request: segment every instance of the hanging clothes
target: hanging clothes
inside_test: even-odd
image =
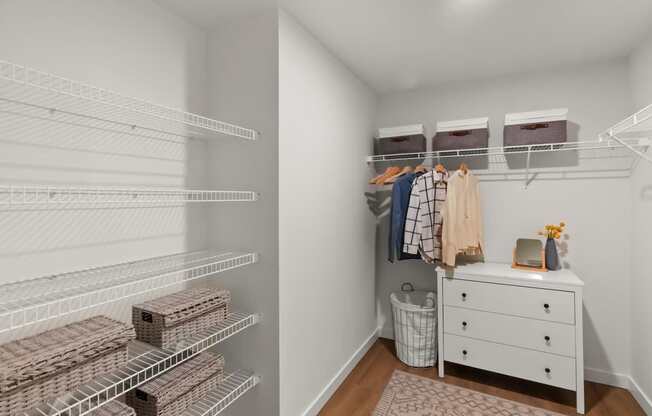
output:
[[[477,178],[469,172],[456,171],[450,178],[448,182],[447,195],[442,214],[443,220],[442,240],[443,248],[443,264],[450,266],[455,266],[457,254],[462,253],[469,255],[481,255],[484,249],[483,234],[483,224],[480,203],[479,182]]]
[[[417,254],[409,254],[403,252],[405,226],[410,197],[414,181],[424,173],[419,172],[417,173],[408,173],[398,179],[394,184],[392,188],[392,193],[389,232],[389,247],[388,260],[393,263],[396,259],[400,260],[417,259],[421,257]]]
[[[425,262],[432,263],[442,258],[442,217],[441,212],[447,197],[447,183],[448,175],[445,171],[441,173],[433,170],[416,179],[410,197],[405,226],[403,252],[414,255],[419,253]]]

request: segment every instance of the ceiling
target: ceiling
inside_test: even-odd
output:
[[[283,7],[298,20],[360,77],[380,93],[396,91],[543,69],[626,56],[652,27],[652,0],[361,0],[279,0]],[[252,13],[275,5],[275,0],[157,0],[189,19],[208,28],[221,19]]]
[[[206,29],[209,29],[225,19],[231,19],[255,14],[268,9],[275,8],[279,2],[275,0],[153,0],[169,10]]]

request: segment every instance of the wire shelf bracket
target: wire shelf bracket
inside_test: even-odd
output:
[[[212,391],[203,399],[192,405],[182,413],[182,416],[215,416],[220,414],[227,408],[255,386],[261,382],[261,377],[249,371],[241,370],[237,370],[227,375],[224,380],[216,389]]]
[[[627,139],[633,135],[639,136],[652,137],[652,104],[641,110],[615,125],[599,135],[600,141],[616,140],[621,145],[648,162],[652,164],[652,157],[644,152],[634,147]]]
[[[88,269],[8,284],[0,286],[0,335],[31,325],[153,291],[256,263],[258,259],[257,253],[221,252],[199,251],[158,257],[115,265]]]
[[[52,114],[58,112],[86,118],[94,122],[103,121],[124,127],[124,131],[142,129],[153,132],[160,132],[176,136],[191,138],[205,138],[216,134],[231,136],[247,140],[255,140],[261,135],[256,130],[217,120],[150,102],[145,100],[130,97],[101,88],[0,59],[0,100],[16,104],[21,104],[46,111]]]
[[[82,416],[87,414],[125,393],[151,380],[202,352],[217,345],[221,342],[260,322],[259,315],[235,312],[217,326],[205,331],[177,346],[176,350],[167,350],[159,349],[143,343],[135,342],[130,345],[129,352],[131,358],[126,366],[110,374],[100,377],[94,381],[77,389],[63,397],[50,401],[22,414],[21,416]]]

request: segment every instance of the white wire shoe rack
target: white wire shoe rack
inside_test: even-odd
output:
[[[98,408],[119,396],[147,382],[204,351],[258,323],[260,319],[260,315],[235,312],[217,326],[203,332],[179,345],[173,350],[167,350],[156,348],[144,343],[134,342],[128,346],[130,358],[126,366],[110,374],[100,377],[92,382],[79,388],[65,396],[45,403],[20,416],[82,416]],[[240,394],[228,396],[222,401],[223,405],[230,404],[245,392],[240,389]],[[230,387],[233,383],[221,385],[218,390],[222,392]],[[259,380],[258,376],[252,376]]]
[[[404,161],[419,161],[430,160],[435,163],[458,162],[465,162],[473,169],[475,174],[484,180],[496,180],[516,178],[524,181],[526,187],[535,177],[556,179],[561,178],[616,177],[630,177],[640,160],[652,163],[652,156],[647,152],[652,143],[652,104],[600,134],[597,140],[587,141],[571,141],[556,143],[519,146],[504,146],[470,149],[463,149],[377,155],[367,156],[366,163],[388,163]],[[549,155],[555,155],[553,160]]]
[[[0,286],[0,334],[88,309],[205,277],[255,263],[258,257],[256,253],[222,252],[201,251],[197,252],[182,253],[104,267],[94,268],[44,277]]]
[[[0,60],[0,100],[26,108],[39,110],[46,117],[74,117],[84,119],[87,125],[109,127],[122,133],[165,135],[187,138],[209,139],[221,136],[231,136],[247,140],[256,140],[260,135],[255,130],[156,104],[140,99],[130,97],[98,87],[6,61]]]

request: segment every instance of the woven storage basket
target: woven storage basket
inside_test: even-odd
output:
[[[6,393],[0,394],[0,416],[12,416],[36,406],[46,400],[62,396],[78,387],[91,381],[101,375],[112,372],[127,364],[127,349],[126,345],[113,351],[104,354],[72,368],[63,369],[47,378],[36,381]]]
[[[0,346],[0,394],[5,393],[29,383],[43,379],[62,370],[73,367],[99,355],[122,347],[135,337],[134,328],[128,325],[103,316],[98,316],[48,331],[37,335],[5,344]]]
[[[139,340],[161,348],[173,348],[179,342],[217,324],[228,316],[230,307],[231,296],[229,291],[218,289],[203,288],[201,289],[191,289],[153,300],[133,307],[132,320]]]
[[[221,355],[205,352],[169,371],[152,381],[145,384],[137,389],[127,393],[127,403],[134,408],[139,416],[174,416],[179,414],[189,406],[206,395],[210,390],[215,389],[221,381],[224,367],[224,360]]]
[[[93,411],[88,414],[94,416],[135,416],[136,414],[135,410],[127,405],[117,400],[114,400]]]

